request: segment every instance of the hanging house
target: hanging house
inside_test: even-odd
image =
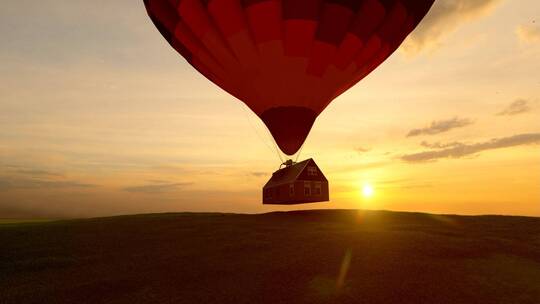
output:
[[[266,184],[263,189],[263,204],[273,204],[288,205],[308,203],[323,202],[329,201],[329,188],[328,181],[313,159],[309,159],[298,163],[288,165],[273,173],[272,177]]]

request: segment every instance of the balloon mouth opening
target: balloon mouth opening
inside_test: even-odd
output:
[[[272,135],[282,152],[290,156],[295,154],[302,146],[308,136],[318,114],[311,109],[306,107],[292,106],[285,106],[271,108],[263,112],[260,116]]]

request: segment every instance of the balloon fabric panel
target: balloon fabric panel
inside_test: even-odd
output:
[[[369,74],[390,56],[423,18],[435,0],[144,0],[150,18],[167,41],[196,69],[210,80],[242,101],[263,120],[282,151],[289,155],[296,153],[307,137],[317,117],[331,101]]]

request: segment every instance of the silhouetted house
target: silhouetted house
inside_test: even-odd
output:
[[[316,164],[312,158],[299,163],[293,164],[285,167],[273,173],[272,177],[266,184],[263,189],[263,204],[284,204],[282,205],[322,202],[329,201],[329,190],[328,181]]]

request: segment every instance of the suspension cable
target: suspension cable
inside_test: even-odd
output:
[[[300,158],[300,156],[302,152],[303,148],[305,144],[305,141],[300,148],[297,154],[295,161],[295,163],[297,163],[299,158]]]
[[[241,103],[240,107],[241,107],[248,122],[253,131],[254,131],[259,139],[265,146],[270,152],[272,154],[274,153],[272,148],[265,140],[264,136],[261,135],[253,123],[250,118],[250,113],[246,109],[247,105],[243,103]],[[267,135],[266,137],[270,136],[270,140],[272,143],[281,162],[282,163],[283,163],[283,159],[276,144],[271,136],[271,135],[267,129]]]

